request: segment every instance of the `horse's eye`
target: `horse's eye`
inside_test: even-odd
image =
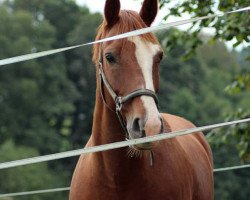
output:
[[[110,53],[106,53],[105,56],[108,62],[111,63],[111,64],[116,62],[115,57]]]

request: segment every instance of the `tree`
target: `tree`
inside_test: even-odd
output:
[[[234,74],[238,66],[236,56],[235,54],[228,51],[222,42],[217,42],[212,45],[210,44],[204,44],[198,48],[196,56],[184,61],[182,57],[185,51],[185,47],[177,44],[173,50],[169,52],[165,48],[166,57],[162,62],[160,70],[161,78],[160,100],[161,108],[168,112],[176,114],[185,117],[193,122],[197,125],[216,123],[220,122],[226,112],[230,110],[233,110],[231,106],[231,99],[227,97],[224,91],[225,86],[229,83]],[[164,43],[166,35],[160,34],[161,43]],[[168,34],[172,35],[171,31],[176,31],[171,29]]]
[[[101,22],[101,14],[91,14],[87,8],[78,6],[74,1],[70,0],[56,1],[50,0],[40,1],[16,0],[14,1],[7,1],[8,6],[16,10],[24,10],[32,14],[33,18],[39,21],[47,21],[56,29],[55,36],[55,40],[52,44],[52,48],[56,48],[73,45],[91,41],[95,39],[95,33],[98,26]],[[94,102],[93,100],[95,95],[95,72],[91,58],[91,46],[68,52],[62,53],[66,70],[66,74],[69,81],[73,83],[78,92],[78,97],[74,100],[73,105],[75,109],[72,116],[66,118],[64,123],[70,124],[71,125],[63,129],[70,134],[68,135],[72,144],[72,148],[79,148],[83,146],[91,132],[92,122],[92,117]],[[62,19],[64,20],[57,20]]]
[[[91,133],[92,125],[92,120],[94,105],[96,83],[95,76],[95,67],[92,61],[92,46],[88,46],[82,49],[78,49],[71,52],[68,52],[67,56],[69,61],[69,65],[68,72],[70,78],[75,84],[80,92],[81,96],[75,103],[76,109],[74,113],[72,132],[72,138],[77,148],[81,148],[88,138]],[[67,41],[69,45],[85,43],[84,42],[88,41],[92,41],[95,39],[95,35],[97,28],[101,22],[102,18],[100,14],[88,14],[80,17],[79,22],[75,28],[69,33]]]
[[[249,18],[249,14],[246,12],[240,12],[242,13],[233,14],[201,21],[194,22],[191,27],[187,32],[182,32],[177,38],[175,34],[171,35],[169,41],[171,40],[170,47],[173,47],[172,43],[173,45],[178,40],[187,45],[187,50],[189,53],[194,51],[199,45],[202,41],[198,37],[200,32],[205,28],[214,28],[215,34],[211,37],[211,41],[214,41],[220,39],[227,41],[235,40],[234,45],[235,47],[243,43],[249,43],[250,39],[248,27],[250,26],[250,20],[245,20]],[[169,0],[160,0],[160,4],[161,8],[171,5],[169,12],[164,19],[167,20],[169,16],[181,16],[185,14],[189,14],[192,17],[206,16],[207,15],[218,13],[219,11],[224,12],[230,11],[250,6],[248,0],[230,1],[226,1],[222,0],[218,1],[214,0],[200,1],[177,1],[173,2]]]
[[[226,91],[229,97],[234,97],[233,105],[236,109],[228,114],[226,120],[232,120],[248,118],[250,117],[250,112],[249,107],[250,103],[250,73],[249,69],[245,66],[249,65],[249,61],[247,61],[243,55],[239,56],[240,61],[239,61],[241,69],[240,74],[235,77],[233,82],[225,88]],[[222,136],[216,132],[211,132],[209,136],[210,141],[215,146],[219,146],[223,145],[232,141],[237,141],[236,146],[238,150],[238,154],[244,163],[245,162],[250,161],[250,123],[246,124],[240,124],[235,126],[231,129],[226,131],[226,133]],[[245,50],[243,50],[241,54],[245,54]]]
[[[66,184],[68,184],[63,178],[63,176],[58,176],[58,174],[52,171],[47,167],[46,163],[41,163],[43,164],[32,165],[14,168],[12,169],[1,170],[0,177],[1,182],[0,183],[0,194],[7,193],[18,192],[35,190],[39,190],[43,188],[65,187]],[[10,140],[4,143],[0,148],[0,161],[2,162],[24,158],[26,157],[37,156],[39,155],[35,149],[27,147],[21,146],[15,146],[13,142]],[[61,200],[69,198],[63,193],[50,193],[52,194],[33,195],[29,196],[28,199],[31,200],[60,199]],[[12,198],[14,199],[18,199],[22,200],[27,199],[27,196]]]
[[[83,147],[84,143],[91,132],[92,116],[95,91],[95,71],[91,61],[91,47],[83,50],[81,49],[66,53],[21,63],[15,64],[0,68],[0,147],[4,145],[9,140],[13,141],[13,148],[26,147],[34,148],[39,154],[48,154]],[[17,1],[6,1],[0,4],[0,58],[4,58],[18,55],[26,53],[35,52],[92,40],[94,39],[94,33],[100,21],[100,14],[90,14],[87,8],[83,8],[76,5],[75,1],[56,1],[52,0],[40,1]],[[56,173],[60,172],[60,177],[64,187],[68,186],[76,160],[73,158],[52,162],[46,164],[51,173]],[[14,188],[7,185],[13,185],[10,178],[9,181],[3,189],[6,192],[11,191],[18,191],[22,188]],[[41,185],[37,188],[29,187],[23,188],[25,190],[40,189],[47,188],[49,185]],[[14,169],[5,174],[11,177],[15,176]],[[58,196],[53,199],[62,199]],[[88,32],[84,30],[88,26]],[[25,184],[25,176],[22,184]],[[51,188],[56,187],[55,183]],[[1,158],[0,162],[5,162]],[[39,180],[39,174],[36,174]],[[51,195],[48,199],[52,199]]]
[[[67,149],[65,136],[62,131],[66,119],[71,116],[75,108],[72,104],[79,95],[75,87],[67,77],[66,68],[63,57],[59,55],[53,57],[53,59],[46,58],[42,60],[37,60],[10,66],[7,68],[1,68],[0,79],[1,102],[0,103],[1,117],[0,127],[1,143],[10,136],[18,144],[33,146],[39,149],[40,153],[45,154],[59,151],[60,150]],[[51,48],[55,38],[55,28],[47,21],[38,21],[29,13],[23,10],[19,10],[15,12],[9,11],[6,6],[1,6],[1,15],[0,19],[1,23],[1,42],[6,48],[2,48],[1,57],[7,57],[38,50],[38,51]]]
[[[206,41],[214,43],[217,40],[230,41],[234,41],[234,48],[244,43],[244,44],[249,45],[250,41],[249,30],[250,25],[249,14],[248,12],[242,12],[223,16],[196,22],[195,21],[185,33],[177,30],[168,35],[165,45],[171,50],[176,44],[183,44],[186,48],[185,57],[189,58],[194,55],[198,47],[202,42]],[[177,1],[174,3],[168,0],[161,0],[160,3],[161,9],[171,4],[171,7],[168,14],[164,17],[166,21],[169,16],[181,16],[184,14],[188,14],[192,17],[204,16],[217,13],[220,11],[225,12],[249,6],[249,2],[245,0],[233,1],[226,1],[222,0],[218,1],[213,0],[205,1]],[[250,58],[249,52],[249,48],[246,48],[245,53],[246,62],[244,67],[241,65],[238,71],[239,75],[238,74],[231,84],[226,89],[230,94],[241,91],[243,86],[249,90],[250,81],[249,76],[249,61],[246,61]],[[240,157],[246,159],[250,154],[250,149],[247,147],[250,146],[249,127],[245,125],[245,128],[236,129],[230,133],[231,135],[238,139],[239,144],[238,147]],[[237,110],[242,110],[240,107],[234,111],[235,114],[229,113],[226,120],[242,118],[249,116],[249,107],[250,103],[249,96],[245,94],[244,104],[247,104],[247,110],[243,113],[238,112]],[[203,29],[208,27],[214,29],[215,33],[206,40],[202,40],[200,36]],[[242,136],[242,131],[244,132],[246,136]],[[209,64],[213,67],[213,61]],[[207,57],[210,57],[206,54]]]
[[[234,47],[244,44],[249,46],[250,41],[249,30],[250,22],[249,15],[246,11],[241,13],[233,14],[193,23],[187,31],[183,32],[176,30],[172,32],[166,37],[165,42],[167,49],[172,51],[176,45],[183,45],[185,50],[184,58],[192,59],[194,55],[201,56],[207,60],[210,59],[208,67],[213,68],[215,59],[211,58],[211,53],[217,54],[227,63],[222,66],[227,66],[231,64],[236,64],[228,56],[227,60],[220,52],[227,52],[222,49],[219,51],[209,51],[209,45],[204,46],[206,49],[203,57],[200,53],[199,49],[202,43],[206,42],[211,44],[218,40],[227,41],[234,41]],[[250,83],[249,76],[249,47],[240,53],[240,59],[235,67],[220,69],[215,69],[210,72],[210,77],[206,81],[209,85],[213,85],[216,90],[213,96],[209,95],[211,100],[209,104],[214,106],[213,100],[218,99],[219,90],[223,84],[219,84],[221,78],[233,81],[233,83],[224,85],[225,90],[224,97],[230,100],[226,105],[224,100],[218,106],[218,110],[225,110],[220,108],[227,107],[226,112],[219,114],[221,120],[224,117],[225,121],[236,119],[249,117],[250,113],[249,108],[250,104],[249,87]],[[226,156],[232,148],[237,148],[240,157],[242,161],[249,161],[250,156],[250,139],[249,135],[250,131],[250,124],[242,124],[230,129],[210,133],[208,138],[214,150],[215,166],[220,167],[240,164],[240,160],[233,163],[227,162],[231,157],[235,159],[236,153]],[[235,1],[217,1],[213,0],[207,1],[178,1],[160,0],[161,8],[165,7],[171,7],[169,14],[164,18],[166,19],[170,16],[181,16],[186,13],[193,17],[203,16],[215,13],[219,11],[225,12],[249,6],[249,2],[245,0]],[[215,196],[219,199],[244,199],[249,195],[247,191],[243,186],[247,185],[247,181],[245,178],[249,173],[249,169],[232,172],[226,172],[229,174],[215,174]],[[202,30],[207,27],[212,27],[216,32],[205,40],[202,40]],[[234,77],[230,76],[226,78],[219,70],[226,72],[231,71]],[[203,109],[208,114],[211,110],[211,106]],[[210,114],[215,117],[218,117],[217,111]],[[232,180],[234,180],[235,187],[232,187]],[[242,195],[239,195],[239,189]],[[238,55],[235,51],[234,55]],[[222,64],[221,60],[218,64]],[[197,108],[194,105],[194,110]]]

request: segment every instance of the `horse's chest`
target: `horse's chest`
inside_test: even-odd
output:
[[[139,179],[133,183],[131,183],[123,199],[138,200],[142,199],[145,200],[157,199],[158,200],[188,200],[192,199],[192,192],[193,194],[192,187],[192,182],[191,178],[184,180],[179,176],[177,175],[173,176],[165,171],[166,172],[152,174],[152,176],[148,175],[146,179]]]
[[[125,180],[116,181],[116,176],[115,174],[108,176],[107,178],[105,174],[97,176],[101,178],[96,178],[86,177],[89,182],[85,182],[85,186],[81,190],[81,198],[77,198],[77,200],[84,199],[95,199],[122,200],[149,200],[153,199],[162,200],[187,200],[192,199],[192,190],[191,192],[192,185],[190,179],[182,180],[183,179],[179,176],[183,176],[183,174],[172,176],[166,172],[161,172],[159,171],[152,174],[146,174],[149,172],[141,172],[141,174],[136,177]],[[131,175],[127,174],[122,178],[125,179]],[[90,172],[87,176],[91,176]]]
[[[98,168],[98,170],[94,169],[94,166],[99,166],[90,162],[85,162],[81,163],[81,167],[78,168],[75,175],[76,179],[72,182],[75,182],[75,191],[70,191],[78,198],[70,198],[73,200],[103,199],[114,200],[149,200],[153,199],[162,200],[191,200],[193,191],[193,178],[190,172],[181,165],[180,165],[175,161],[175,165],[173,165],[174,162],[159,162],[160,160],[152,166],[146,165],[148,167],[137,167],[138,169],[134,167],[130,170],[123,172],[104,171],[104,168]],[[186,168],[188,165],[186,162]]]

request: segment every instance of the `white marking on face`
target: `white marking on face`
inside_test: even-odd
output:
[[[152,43],[148,41],[143,40],[138,36],[134,36],[136,37],[132,37],[128,38],[128,40],[134,43],[136,48],[135,51],[135,55],[140,68],[141,68],[145,83],[145,88],[154,91],[153,78],[153,59],[157,52],[160,51],[160,46],[157,44]],[[148,96],[141,96],[142,101],[147,113],[147,123],[148,123],[154,126],[159,126],[160,121],[159,118],[159,112],[157,108],[153,98]]]
[[[146,85],[146,89],[148,89],[154,91],[153,80],[152,74],[153,70],[153,58],[160,49],[160,47],[158,44],[154,44],[148,41],[143,40],[138,36],[134,36],[136,37],[132,37],[128,38],[128,40],[134,43],[136,47],[135,54],[138,63],[142,71],[143,77],[144,75],[144,80]]]

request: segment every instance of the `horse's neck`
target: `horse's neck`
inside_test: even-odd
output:
[[[105,105],[100,93],[98,89],[97,88],[96,97],[96,102],[95,106],[93,123],[92,136],[92,142],[96,145],[100,145],[115,142],[120,141],[125,139],[125,135],[122,129],[118,119],[115,112],[109,109],[115,109],[110,104],[109,108]]]
[[[125,139],[125,134],[123,131],[115,112],[111,111],[104,103],[100,94],[97,88],[95,109],[94,113],[93,126],[91,138],[91,145],[93,146],[106,144],[115,142],[124,141]],[[113,171],[115,173],[119,171],[126,170],[126,168],[129,168],[130,160],[127,154],[127,148],[123,148],[119,149],[111,150],[94,154],[93,157],[98,164],[97,166],[103,170]],[[122,169],[121,167],[122,164]]]

